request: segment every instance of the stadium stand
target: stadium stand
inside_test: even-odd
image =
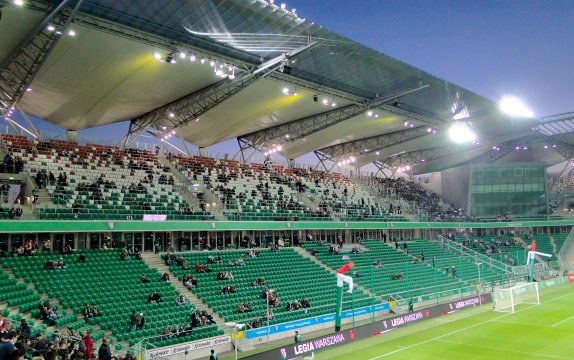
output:
[[[213,219],[212,215],[200,209],[192,209],[178,194],[178,185],[169,173],[169,169],[164,169],[152,152],[133,149],[123,150],[102,145],[90,144],[84,146],[73,142],[53,140],[45,142],[33,142],[22,136],[3,134],[2,141],[10,153],[23,159],[25,170],[34,178],[38,187],[47,189],[54,203],[62,206],[42,206],[37,208],[38,218],[43,219],[111,219],[120,220],[139,219],[145,214],[156,214],[167,215],[169,219],[186,220],[206,220]]]
[[[263,164],[240,164],[234,161],[218,160],[201,157],[188,158],[174,157],[173,162],[175,166],[189,178],[194,181],[203,181],[219,198],[225,207],[225,214],[229,220],[256,220],[260,221],[277,220],[330,220],[329,216],[319,210],[311,211],[298,199],[295,187],[296,179],[294,175],[294,171],[280,166]]]
[[[315,255],[317,259],[334,269],[340,268],[347,260],[343,260],[343,256],[348,256],[355,264],[356,271],[361,275],[355,280],[382,298],[400,298],[415,297],[432,292],[437,288],[439,292],[457,291],[468,284],[463,283],[464,280],[475,281],[478,277],[476,265],[467,259],[462,260],[463,267],[456,278],[452,276],[451,268],[454,264],[459,269],[460,258],[429,242],[422,240],[399,241],[397,245],[393,243],[384,243],[380,240],[368,239],[361,243],[369,250],[355,254],[349,244],[347,249],[337,254],[330,251],[331,244],[323,244],[316,242],[308,242],[304,246],[308,251]],[[485,279],[500,280],[502,275],[493,273],[489,270],[485,274]],[[424,261],[420,254],[424,252]],[[407,249],[403,248],[406,243]],[[435,264],[433,268],[433,257]]]
[[[526,259],[526,251],[525,244],[521,241],[520,237],[505,235],[490,235],[472,236],[463,235],[455,237],[455,240],[460,243],[475,251],[502,261],[510,265],[516,266],[524,264]]]
[[[45,293],[49,299],[56,299],[62,306],[61,314],[48,321],[48,325],[78,328],[90,323],[93,329],[97,323],[101,329],[95,336],[95,340],[102,337],[108,328],[118,341],[128,341],[130,346],[145,338],[151,337],[150,343],[158,347],[212,336],[224,333],[214,325],[207,325],[194,328],[191,333],[184,333],[174,337],[173,330],[176,326],[183,329],[191,322],[190,315],[198,310],[188,303],[178,305],[173,299],[181,294],[170,284],[161,280],[161,274],[155,269],[149,268],[143,261],[131,256],[121,261],[121,249],[83,249],[86,262],[78,262],[80,252],[60,255],[52,251],[40,252],[32,256],[17,256],[2,259],[2,265],[11,269],[16,277],[23,278],[26,283],[33,283],[38,293]],[[8,279],[9,286],[16,287],[19,295],[13,302],[31,312],[34,317],[40,317],[40,311],[37,307],[40,296],[34,294],[32,290],[26,288],[27,284],[13,284],[13,280]],[[135,310],[137,314],[143,313],[146,319],[143,329],[133,330],[130,325],[130,314]],[[87,318],[82,314],[85,304],[98,305],[101,315]],[[149,296],[156,290],[163,302],[149,302]],[[140,280],[143,274],[150,280],[145,283]],[[160,336],[166,327],[172,333]],[[65,266],[56,265],[60,259],[64,261]],[[6,297],[12,296],[8,293]]]
[[[307,258],[303,257],[291,248],[282,248],[276,251],[267,249],[255,250],[200,252],[187,253],[172,255],[177,258],[181,256],[180,262],[184,260],[192,267],[187,271],[173,260],[170,271],[181,281],[186,273],[197,279],[197,285],[192,291],[222,317],[227,321],[249,323],[253,328],[257,318],[264,323],[263,314],[266,309],[266,300],[262,295],[266,289],[273,290],[281,303],[272,309],[274,315],[269,324],[275,324],[334,312],[334,280],[335,276]],[[344,308],[358,307],[372,304],[373,299],[359,289],[355,289],[352,302],[345,303]],[[289,303],[300,303],[305,297],[311,306],[290,311],[286,308]],[[233,275],[232,279],[218,280],[218,272],[229,272]],[[246,303],[252,311],[238,312],[239,303]],[[222,294],[224,286],[234,286],[235,293]],[[199,265],[209,268],[211,272],[197,272],[195,267]],[[265,284],[253,285],[258,278],[264,279]],[[163,254],[163,259],[169,258],[170,254]],[[236,265],[239,261],[245,265]]]
[[[435,193],[426,189],[421,184],[401,177],[396,178],[374,178],[371,183],[378,191],[382,196],[390,197],[397,200],[401,200],[408,205],[398,209],[401,211],[407,211],[409,210],[422,216],[421,220],[430,221],[473,221],[473,219],[461,210],[456,208],[452,205],[445,202]]]

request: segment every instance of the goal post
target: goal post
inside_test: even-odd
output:
[[[496,289],[494,296],[495,297],[494,302],[495,303],[494,310],[500,312],[504,312],[515,313],[516,305],[521,304],[529,304],[536,305],[540,304],[540,300],[538,284],[536,281],[531,283],[520,283],[512,287]]]

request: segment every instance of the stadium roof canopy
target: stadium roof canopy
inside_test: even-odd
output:
[[[354,157],[358,166],[374,162],[391,167],[405,164],[416,166],[416,173],[440,170],[472,160],[492,161],[511,154],[505,150],[528,144],[556,145],[560,152],[541,152],[533,157],[553,164],[572,153],[565,131],[556,131],[565,120],[545,119],[555,125],[542,125],[535,119],[511,119],[499,112],[497,103],[342,36],[298,16],[292,11],[263,0],[190,0],[150,1],[128,0],[26,0],[21,8],[3,0],[0,24],[0,72],[26,47],[30,34],[57,39],[52,48],[43,49],[45,57],[36,75],[19,102],[23,111],[67,129],[78,130],[132,119],[134,135],[153,126],[159,133],[175,131],[180,137],[202,148],[237,136],[244,143],[263,152],[279,147],[286,158],[296,158],[312,151],[335,164]],[[477,144],[453,145],[447,138],[447,126],[456,120],[469,123],[478,134]],[[62,9],[47,17],[58,3]],[[69,29],[75,30],[75,36],[66,36]],[[572,119],[570,113],[562,119]]]

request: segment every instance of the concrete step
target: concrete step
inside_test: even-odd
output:
[[[186,297],[189,303],[194,304],[197,309],[205,309],[210,308],[210,312],[213,316],[216,323],[221,329],[225,323],[225,320],[216,313],[211,308],[188,289],[181,283],[173,273],[171,273],[170,269],[161,258],[159,254],[145,253],[141,255],[143,259],[149,267],[157,270],[162,274],[166,272],[170,275],[171,283],[180,293]]]

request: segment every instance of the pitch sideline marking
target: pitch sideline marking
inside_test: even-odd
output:
[[[442,335],[413,344],[409,346],[380,355],[369,359],[370,360],[374,360],[382,358],[399,352],[408,349],[440,339],[447,336],[479,326],[484,324],[513,314],[514,313],[507,313],[494,318],[453,331]],[[549,300],[544,303],[548,303],[562,298],[568,296],[574,295],[573,293],[569,293]],[[515,313],[526,310],[538,305],[531,305],[529,306],[515,311]]]
[[[572,358],[563,357],[559,356],[546,354],[527,352],[516,350],[494,347],[466,343],[447,340],[435,340],[441,342],[467,346],[499,351],[503,351],[521,354],[532,355],[536,356],[553,358],[557,359],[561,359],[572,360]]]
[[[551,326],[551,327],[555,327],[560,325],[565,322],[574,318],[574,315],[566,319],[560,321],[552,325]]]

